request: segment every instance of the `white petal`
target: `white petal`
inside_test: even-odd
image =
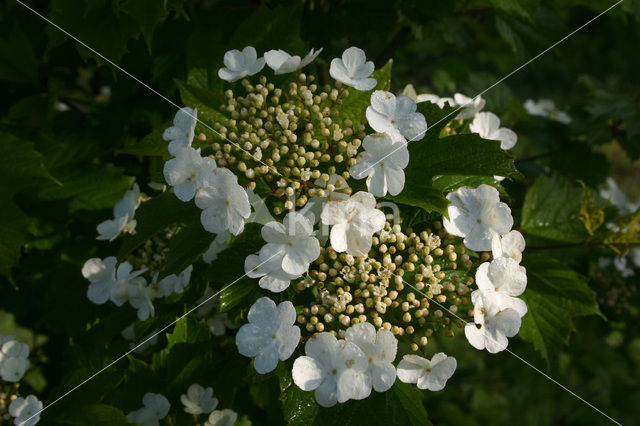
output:
[[[308,356],[300,356],[294,362],[292,373],[293,382],[304,391],[312,391],[319,387],[324,379],[324,373],[322,364],[317,360]]]

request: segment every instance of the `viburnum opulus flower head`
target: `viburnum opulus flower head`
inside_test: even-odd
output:
[[[235,49],[226,52],[224,56],[224,63],[225,67],[220,68],[217,75],[222,79],[231,82],[238,80],[244,77],[254,75],[261,71],[265,64],[265,58],[258,58],[256,50],[251,46],[247,46],[241,51]]]
[[[188,107],[182,107],[176,114],[173,121],[174,125],[166,129],[163,133],[163,139],[170,142],[168,146],[169,153],[175,156],[179,149],[185,147],[190,147],[194,137],[195,128],[197,121],[197,109],[192,109]]]
[[[273,69],[276,75],[292,72],[304,67],[309,64],[324,50],[322,48],[316,51],[313,49],[302,59],[298,56],[292,56],[283,50],[271,50],[265,53],[264,57],[268,66]]]
[[[229,170],[225,168],[219,168],[215,173],[210,175],[206,184],[196,193],[196,205],[203,210],[201,214],[201,221],[205,230],[217,234],[228,232],[237,235],[243,231],[245,222],[251,213],[251,208],[247,194],[243,187],[238,184],[237,177]]]
[[[15,383],[20,381],[24,375],[30,364],[29,358],[30,349],[28,345],[14,340],[10,340],[3,343],[0,349],[0,377],[5,381]]]
[[[480,265],[476,272],[476,281],[478,288],[483,294],[483,298],[501,309],[511,308],[515,310],[520,316],[524,316],[528,310],[525,302],[517,297],[523,293],[527,284],[526,270],[514,260],[510,258],[499,257],[490,262],[486,262]]]
[[[371,248],[373,233],[380,231],[385,225],[385,214],[376,208],[376,200],[372,194],[362,191],[352,195],[348,200],[327,202],[324,207],[321,215],[322,223],[326,225],[333,225],[330,234],[331,245],[336,252],[346,252],[353,256],[365,256]]]
[[[485,298],[481,291],[477,290],[472,293],[472,300],[474,308],[474,323],[465,324],[465,336],[471,345],[480,350],[486,349],[489,353],[496,353],[502,351],[508,347],[508,337],[514,337],[518,332],[521,325],[521,316],[516,310],[509,308],[502,308],[490,298]]]
[[[254,357],[254,367],[258,373],[265,374],[275,369],[279,360],[287,360],[292,354],[300,341],[300,328],[294,325],[296,318],[295,309],[290,301],[285,301],[277,305],[270,299],[266,297],[262,297],[255,302],[250,309],[247,318],[249,322],[240,328],[236,336],[236,343],[241,354],[250,357]]]
[[[449,219],[444,218],[443,222],[448,234],[463,237],[465,246],[471,250],[478,251],[491,251],[494,232],[500,235],[506,234],[513,227],[513,221],[510,208],[500,200],[498,191],[492,186],[482,184],[477,188],[463,187],[448,194],[446,198],[451,202],[448,208]]]
[[[367,91],[373,89],[377,83],[376,79],[369,78],[375,69],[374,64],[370,61],[366,61],[366,56],[364,51],[356,47],[350,47],[344,51],[341,58],[334,58],[331,63],[329,72],[332,78],[346,85],[353,87],[358,90],[363,91]]]
[[[427,124],[424,115],[418,112],[416,103],[408,97],[404,96],[400,96],[396,97],[393,93],[381,90],[377,90],[371,94],[371,104],[366,111],[366,117],[369,124],[376,132],[387,133],[394,141],[407,139],[411,141],[422,139],[427,130]]]
[[[160,420],[167,416],[170,408],[170,404],[166,397],[160,394],[148,392],[143,396],[143,407],[127,414],[127,420],[131,423],[136,423],[142,426],[155,426],[159,425],[159,420]]]
[[[471,132],[479,134],[482,138],[487,139],[500,141],[502,150],[508,150],[514,147],[517,142],[517,134],[509,128],[500,127],[500,119],[494,114],[490,112],[479,112],[470,124],[469,129]]]
[[[185,412],[193,415],[197,415],[205,413],[209,413],[215,410],[218,404],[218,399],[213,397],[213,389],[210,387],[204,388],[198,384],[192,384],[188,389],[186,394],[182,394],[180,398],[182,403],[185,407],[184,410]]]
[[[405,181],[404,168],[409,164],[409,153],[405,141],[401,139],[393,140],[388,133],[376,133],[365,137],[363,144],[365,151],[360,153],[357,158],[357,163],[349,169],[350,175],[357,180],[367,177],[366,183],[369,191],[372,195],[379,197],[385,196],[387,192],[391,195],[397,195],[402,191]]]
[[[385,330],[380,330],[376,331],[375,327],[369,322],[363,322],[350,327],[345,334],[345,340],[356,344],[363,352],[367,358],[368,364],[368,368],[366,372],[369,376],[372,385],[375,390],[379,392],[384,392],[391,388],[396,378],[396,369],[392,363],[395,359],[397,350],[397,341],[392,332]]]
[[[216,410],[211,413],[208,419],[204,424],[204,426],[234,426],[236,423],[238,417],[237,413],[230,409],[224,409],[222,410]]]
[[[43,403],[33,395],[28,395],[26,398],[22,397],[18,397],[11,402],[8,411],[11,416],[14,417],[14,424],[20,426],[32,426],[38,423],[40,419],[40,415],[35,415],[43,410]]]
[[[178,149],[175,155],[176,157],[167,161],[164,166],[164,176],[168,184],[172,186],[176,197],[182,201],[186,202],[192,199],[198,189],[204,186],[217,167],[214,159],[207,157],[203,158],[200,154],[200,149],[195,149],[191,147],[183,147]]]
[[[126,289],[128,281],[132,280],[144,272],[144,270],[133,272],[133,266],[127,262],[122,262],[116,270],[117,260],[113,255],[102,260],[98,258],[93,258],[86,261],[82,269],[82,274],[90,283],[87,292],[87,296],[92,303],[99,304],[103,304],[110,299],[119,306],[126,302],[127,298],[122,299],[123,291],[126,296]]]
[[[96,227],[99,234],[97,240],[107,240],[112,241],[123,232],[131,233],[135,233],[136,221],[134,218],[135,212],[140,202],[140,192],[138,184],[134,183],[133,188],[127,191],[121,200],[117,202],[113,209],[114,219],[105,221],[101,223]]]
[[[362,399],[367,397],[371,390],[371,382],[369,377],[366,373],[369,364],[366,355],[358,346],[345,340],[339,340],[331,334],[326,332],[321,332],[307,340],[305,347],[305,356],[298,357],[294,363],[292,373],[294,383],[304,391],[310,391],[315,390],[315,397],[318,404],[324,407],[334,406],[337,402],[343,403],[350,399]]]
[[[407,383],[416,383],[419,389],[426,389],[432,391],[438,391],[444,389],[447,381],[453,374],[457,366],[457,360],[441,352],[436,354],[429,360],[417,355],[405,355],[398,365],[397,375],[400,380]]]

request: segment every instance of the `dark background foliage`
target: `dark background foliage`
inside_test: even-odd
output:
[[[86,298],[86,282],[78,272],[87,257],[112,255],[112,249],[95,241],[95,225],[109,216],[111,208],[135,179],[150,193],[146,183],[161,173],[161,158],[122,154],[172,118],[176,108],[13,0],[0,3],[0,238],[1,332],[22,336],[31,344],[34,365],[21,385],[48,403],[129,349],[118,333],[136,317],[131,309],[92,305]],[[487,107],[518,133],[520,141],[513,152],[522,177],[503,184],[519,226],[527,233],[529,249],[525,257],[534,291],[526,296],[528,304],[535,304],[536,292],[570,296],[549,307],[547,314],[562,321],[540,337],[529,323],[509,347],[514,352],[624,424],[633,424],[639,416],[640,337],[638,331],[637,277],[622,279],[614,269],[597,269],[597,258],[613,254],[585,230],[579,219],[584,194],[578,180],[595,189],[613,174],[631,196],[640,196],[638,159],[640,155],[639,2],[627,0],[485,94]],[[614,3],[610,1],[558,0],[427,1],[409,0],[298,1],[132,0],[37,0],[27,4],[177,104],[182,104],[177,83],[195,79],[216,94],[226,87],[216,74],[226,50],[253,44],[260,53],[276,47],[301,54],[311,47],[325,49],[314,66],[321,79],[328,80],[328,62],[352,44],[363,48],[379,67],[393,57],[391,91],[398,92],[411,82],[420,93],[476,95]],[[433,424],[604,424],[605,418],[507,352],[493,356],[473,349],[458,340],[434,339],[437,345],[458,358],[458,370],[443,392],[414,394],[402,385],[387,394],[318,413],[307,395],[293,388],[283,367],[267,377],[257,377],[246,358],[239,359],[232,339],[212,346],[207,329],[192,318],[161,337],[166,349],[128,357],[43,414],[41,424],[121,424],[124,414],[138,407],[143,392],[164,388],[174,407],[194,376],[212,385],[224,408],[231,407],[257,424],[329,422],[387,424],[401,421],[418,423],[410,404],[423,404]],[[161,303],[156,317],[141,325],[140,332],[158,329],[195,304],[208,282],[196,280],[181,299]],[[569,127],[525,113],[523,101],[549,97],[574,118]],[[542,230],[534,226],[544,208],[563,220]],[[572,285],[591,298],[594,291],[601,315],[595,308],[571,295]],[[607,208],[608,220],[620,213]],[[178,416],[176,425],[188,419]]]

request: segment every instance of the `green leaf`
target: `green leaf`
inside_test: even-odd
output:
[[[443,195],[442,191],[430,185],[430,181],[425,181],[418,184],[413,183],[406,185],[401,193],[395,196],[387,196],[386,198],[390,199],[398,203],[405,204],[421,208],[428,212],[436,211],[442,214],[446,214],[448,204],[449,204],[448,200]]]
[[[99,426],[121,425],[125,426],[130,424],[122,410],[118,408],[109,405],[92,403],[87,405],[82,404],[64,411],[59,415],[53,416],[49,419],[66,424],[73,425],[85,425],[89,424]]]
[[[441,108],[437,104],[430,102],[421,102],[417,104],[417,112],[422,113],[425,117],[427,124],[427,130],[424,135],[424,139],[419,139],[423,142],[440,138],[440,134],[442,130],[455,116],[454,111],[456,111],[457,107],[446,104]]]
[[[39,193],[40,197],[45,200],[69,200],[69,211],[111,209],[123,196],[125,192],[131,188],[134,178],[123,175],[123,170],[110,164],[104,165],[90,165],[80,168],[67,168],[57,174],[60,184],[49,183],[43,186]]]
[[[187,267],[195,262],[208,248],[213,240],[213,236],[203,228],[199,219],[195,221],[191,221],[186,225],[180,228],[172,237],[169,243],[169,251],[165,258],[160,272],[159,279],[171,274],[179,274]]]
[[[209,340],[211,336],[209,330],[206,326],[203,321],[198,321],[190,315],[187,316],[179,320],[174,327],[173,332],[167,335],[168,347],[171,348],[176,344],[187,343],[195,343]]]
[[[160,128],[157,128],[147,135],[139,142],[125,147],[116,151],[117,154],[126,154],[161,157],[169,157],[168,146],[169,142],[164,140],[162,136],[165,129],[173,124],[167,123]]]
[[[121,10],[130,16],[135,20],[144,36],[149,52],[151,52],[151,44],[155,27],[167,16],[166,2],[163,2],[155,0],[126,0],[120,4]]]
[[[422,392],[409,384],[396,380],[391,389],[383,393],[373,391],[369,397],[360,401],[348,401],[330,408],[320,408],[315,424],[322,424],[359,425],[364,424],[385,426],[390,424],[417,425],[432,425],[422,402]]]
[[[27,231],[28,219],[26,215],[11,201],[9,197],[0,192],[0,201],[3,205],[0,209],[0,234],[2,237],[0,240],[0,274],[12,281],[11,274],[11,269],[18,261],[21,247],[28,242],[29,234]]]
[[[522,319],[522,325],[519,335],[522,339],[533,344],[535,348],[548,362],[551,353],[568,343],[570,332],[576,330],[572,318],[578,316],[600,314],[598,307],[594,299],[594,293],[587,284],[586,278],[574,271],[564,264],[553,258],[541,254],[525,255],[523,259],[523,264],[527,269],[528,282],[527,289],[521,297],[527,304],[528,312]]]
[[[469,176],[447,175],[441,175],[433,178],[433,187],[440,189],[444,194],[454,191],[463,186],[469,186],[475,188],[483,184],[486,184],[494,187],[501,192],[504,192],[504,190],[499,182],[492,177],[484,176]]]
[[[580,211],[583,194],[582,189],[574,186],[567,179],[560,176],[554,178],[543,175],[539,177],[526,194],[522,214],[522,228],[526,233],[553,240],[572,242],[579,242],[584,240],[588,235],[580,218]]]
[[[377,79],[377,84],[371,91],[359,91],[354,88],[348,87],[349,95],[343,100],[343,104],[339,109],[339,117],[341,120],[348,119],[352,121],[354,130],[360,125],[365,115],[366,108],[370,105],[370,98],[372,93],[376,90],[389,90],[390,86],[391,69],[393,61],[389,60],[384,66],[374,72],[371,77]]]
[[[10,196],[25,188],[42,182],[46,180],[55,181],[48,172],[45,166],[45,158],[38,152],[33,149],[33,144],[8,133],[0,132],[0,181],[2,185],[1,189],[3,193]]]
[[[198,120],[208,124],[206,126],[198,122],[196,129],[196,135],[200,132],[204,133],[208,138],[220,139],[218,132],[212,130],[214,123],[218,123],[224,125],[228,123],[228,118],[218,109],[225,101],[223,95],[212,92],[207,89],[186,84],[178,80],[175,80],[176,84],[178,85],[183,103],[187,106],[198,109]]]
[[[280,388],[280,394],[279,399],[282,403],[284,418],[290,426],[301,426],[313,424],[318,412],[319,407],[315,400],[314,392],[305,392],[296,385],[294,383],[289,369],[280,364],[277,370],[279,378]]]
[[[0,40],[0,80],[4,80],[21,83],[36,83],[38,78],[38,59],[36,56],[31,42],[25,33],[16,22],[12,31],[10,32],[7,40]]]
[[[431,177],[438,175],[494,176],[495,175],[508,177],[517,175],[517,171],[514,165],[513,157],[508,153],[500,148],[500,142],[482,139],[478,134],[461,134],[438,139],[417,141],[407,144],[410,152],[410,164],[405,170],[407,185],[422,182]]]
[[[192,222],[198,219],[201,211],[191,202],[186,203],[181,201],[171,192],[165,192],[144,203],[137,209],[135,216],[137,221],[136,233],[132,235],[128,235],[124,236],[122,245],[118,253],[119,260],[125,259],[130,253],[147,240],[154,235],[172,225],[181,223]]]
[[[616,220],[613,227],[607,231],[604,237],[604,243],[621,256],[625,255],[628,249],[634,246],[640,246],[640,208],[637,211],[629,215],[624,216]]]

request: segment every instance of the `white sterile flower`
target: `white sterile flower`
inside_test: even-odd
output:
[[[142,352],[149,347],[156,344],[158,340],[158,334],[157,336],[158,329],[153,330],[149,335],[144,338],[140,339],[136,342],[135,331],[135,323],[133,323],[121,331],[121,335],[125,340],[129,341],[129,347],[136,353]]]
[[[474,118],[469,127],[471,132],[479,134],[482,138],[500,141],[501,145],[500,144],[501,149],[506,150],[513,148],[517,141],[517,134],[508,128],[500,127],[500,119],[494,114],[490,112],[479,112]]]
[[[409,164],[409,154],[406,141],[400,140],[393,141],[387,133],[376,133],[365,137],[363,141],[364,152],[358,153],[357,163],[350,168],[349,173],[355,179],[367,178],[366,182],[369,192],[375,196],[382,197],[388,193],[392,195],[397,195],[402,191],[405,181],[404,168]]]
[[[540,99],[536,102],[531,99],[525,100],[524,107],[530,115],[544,116],[564,124],[567,124],[571,122],[571,117],[566,112],[559,110],[556,106],[554,101],[550,99]]]
[[[290,301],[285,301],[276,306],[275,302],[267,297],[262,297],[251,306],[247,318],[249,322],[240,328],[236,336],[236,344],[240,353],[248,357],[254,357],[254,367],[258,373],[265,374],[275,369],[279,360],[287,360],[292,354],[300,341],[300,328],[294,325],[296,318],[295,309]]]
[[[142,277],[138,277],[147,269],[140,270],[133,272],[133,267],[130,263],[125,261],[118,266],[115,277],[116,281],[111,290],[110,299],[117,306],[121,306],[129,300],[129,287],[138,282],[142,282],[146,285],[146,280]]]
[[[261,71],[265,64],[265,58],[257,58],[257,51],[251,46],[247,46],[241,51],[235,49],[226,52],[223,59],[225,67],[220,68],[217,75],[223,80],[231,82],[236,81],[244,77],[253,75]]]
[[[526,269],[510,258],[501,257],[495,259],[491,262],[485,262],[478,267],[475,278],[479,291],[483,292],[483,297],[500,310],[510,308],[516,311],[520,316],[524,316],[527,312],[527,307],[525,301],[516,297],[523,293],[526,287],[527,283]]]
[[[374,326],[368,322],[363,322],[355,325],[346,330],[345,340],[356,344],[363,352],[366,356],[369,364],[367,372],[369,376],[374,389],[378,392],[384,392],[391,388],[396,378],[396,369],[392,363],[395,359],[397,350],[397,340],[391,332],[386,330],[378,330],[377,334]]]
[[[619,187],[615,180],[611,177],[606,177],[605,186],[599,192],[602,197],[610,202],[614,206],[618,208],[622,214],[629,214],[635,212],[640,207],[640,203],[632,203],[627,196]]]
[[[371,104],[366,111],[366,117],[369,124],[376,132],[388,133],[393,141],[409,139],[410,141],[422,139],[427,129],[427,124],[424,115],[417,112],[417,105],[411,98],[404,96],[396,96],[390,92],[378,90],[372,93],[370,100]]]
[[[377,85],[377,80],[370,77],[375,68],[373,62],[367,61],[365,53],[362,49],[355,47],[350,47],[344,51],[341,58],[334,58],[331,63],[329,72],[332,78],[356,89],[362,91],[367,91],[372,89]]]
[[[191,146],[194,137],[194,133],[197,121],[197,109],[192,109],[188,107],[183,107],[176,113],[173,121],[174,125],[166,129],[163,133],[163,139],[170,142],[168,146],[168,150],[171,155],[175,155],[180,148]]]
[[[29,395],[25,398],[19,397],[12,401],[9,406],[9,413],[14,419],[14,425],[23,426],[32,426],[38,423],[40,419],[39,413],[43,410],[43,403],[38,398],[33,395]]]
[[[366,373],[369,364],[366,356],[360,348],[353,343],[343,340],[337,340],[335,336],[327,332],[321,332],[307,340],[305,347],[306,356],[300,356],[295,360],[292,371],[293,382],[304,391],[310,391],[315,390],[315,397],[318,404],[324,407],[331,407],[338,402],[343,403],[350,399],[362,399],[367,397],[371,390],[371,382],[369,377]]]
[[[97,226],[97,230],[99,234],[97,240],[107,240],[112,241],[122,233],[135,233],[136,221],[134,218],[135,212],[140,202],[140,192],[138,184],[134,183],[133,188],[127,191],[121,200],[117,202],[113,210],[114,215],[114,219],[104,221]]]
[[[491,300],[485,299],[481,291],[476,290],[472,294],[472,300],[474,307],[474,320],[475,324],[470,323],[465,326],[465,335],[470,344],[474,347],[480,350],[486,349],[489,353],[496,353],[504,350],[508,345],[508,337],[514,337],[518,332],[521,325],[521,315],[512,308],[500,309],[496,304],[491,304]]]
[[[127,290],[128,299],[131,306],[135,309],[137,309],[137,315],[139,320],[143,321],[155,315],[155,309],[152,302],[157,296],[157,291],[153,285],[147,285],[146,281],[143,277],[139,277],[131,281],[130,280]]]
[[[167,183],[173,187],[173,190],[177,198],[184,202],[191,200],[195,195],[197,190],[205,185],[216,168],[215,160],[209,157],[202,158],[200,154],[200,149],[195,149],[191,147],[184,147],[178,149],[175,154],[176,158],[172,158],[165,163],[163,172]]]
[[[216,410],[211,413],[208,419],[203,426],[233,426],[236,422],[238,417],[237,413],[230,409],[224,409],[222,410]]]
[[[17,382],[21,380],[29,366],[30,362],[28,359],[30,349],[28,345],[14,340],[9,340],[3,344],[0,350],[0,376],[4,381],[11,382]]]
[[[212,317],[207,319],[206,323],[212,335],[217,336],[221,336],[225,334],[227,328],[229,329],[233,329],[237,328],[236,324],[229,319],[227,313],[217,313]]]
[[[201,214],[201,221],[204,228],[209,232],[218,234],[228,232],[238,236],[244,229],[245,220],[250,216],[251,208],[247,194],[243,187],[238,184],[237,177],[229,170],[225,168],[217,169],[215,174],[210,177],[209,184],[198,191],[195,201],[197,206],[203,210]]]
[[[140,270],[132,273],[133,266],[127,262],[121,263],[116,270],[117,260],[113,255],[102,260],[98,258],[94,258],[87,260],[83,266],[82,271],[83,276],[91,282],[87,290],[87,296],[92,303],[99,304],[104,304],[107,300],[111,299],[116,305],[120,306],[128,300],[126,296],[127,281],[131,280],[144,272],[144,270]]]
[[[409,383],[416,383],[419,389],[427,389],[431,391],[440,391],[444,388],[448,379],[452,376],[456,369],[457,365],[456,359],[441,352],[436,354],[429,360],[417,355],[405,355],[398,365],[397,370],[398,377],[402,382]]]
[[[335,173],[330,176],[328,181],[325,181],[320,177],[315,180],[314,185],[323,189],[323,196],[319,196],[317,195],[311,196],[306,204],[299,212],[305,216],[314,218],[314,224],[320,220],[320,218],[324,204],[328,201],[336,201],[348,199],[349,195],[345,191],[349,189],[349,186],[347,182],[340,174]]]
[[[230,236],[230,232],[224,232],[217,234],[207,250],[202,256],[203,262],[210,263],[217,259],[219,253],[220,253],[229,247],[227,241]]]
[[[476,251],[491,251],[493,234],[505,235],[512,227],[513,221],[510,208],[500,200],[498,190],[489,185],[483,184],[476,188],[462,187],[455,191],[448,194],[446,198],[451,202],[448,208],[449,219],[444,218],[443,222],[447,232],[452,235],[464,237],[464,244],[468,249]]]
[[[275,292],[280,292],[284,290],[290,285],[290,281],[299,277],[299,275],[290,274],[282,270],[282,261],[285,254],[284,250],[275,253],[271,253],[262,249],[258,255],[249,255],[245,260],[245,272],[249,278],[260,278],[259,283],[259,287]]]
[[[268,66],[275,71],[276,75],[292,72],[304,67],[309,64],[320,54],[323,49],[322,48],[317,51],[311,50],[302,60],[300,56],[292,56],[283,50],[270,50],[264,54],[264,58]]]
[[[524,238],[520,232],[516,230],[512,230],[502,236],[495,233],[492,239],[492,252],[494,259],[504,257],[513,259],[519,263],[522,259],[522,252],[524,251],[526,243]]]
[[[157,285],[157,297],[167,297],[174,293],[181,294],[190,281],[191,274],[193,270],[193,265],[190,265],[182,271],[179,275],[173,274],[164,277]],[[154,278],[154,283],[157,278],[157,274]]]
[[[331,246],[338,252],[344,252],[357,257],[366,255],[371,248],[373,234],[383,229],[385,221],[385,214],[376,208],[376,200],[372,194],[360,191],[346,200],[326,202],[321,217],[323,224],[328,225],[333,225],[330,235]]]
[[[158,426],[160,420],[167,416],[170,408],[170,404],[166,397],[160,394],[147,392],[143,397],[143,407],[127,414],[127,420],[131,423],[136,423],[142,426]]]
[[[613,265],[623,278],[627,278],[635,275],[635,271],[628,266],[627,257],[620,257],[616,256],[613,260]]]
[[[454,101],[461,109],[456,118],[457,119],[464,120],[473,117],[484,108],[486,102],[481,96],[477,96],[474,98],[470,98],[457,92],[454,96]]]
[[[181,403],[185,406],[184,411],[190,414],[197,415],[214,411],[218,404],[218,399],[213,397],[213,389],[210,387],[204,388],[198,384],[192,384],[188,389],[186,394],[181,394]]]

